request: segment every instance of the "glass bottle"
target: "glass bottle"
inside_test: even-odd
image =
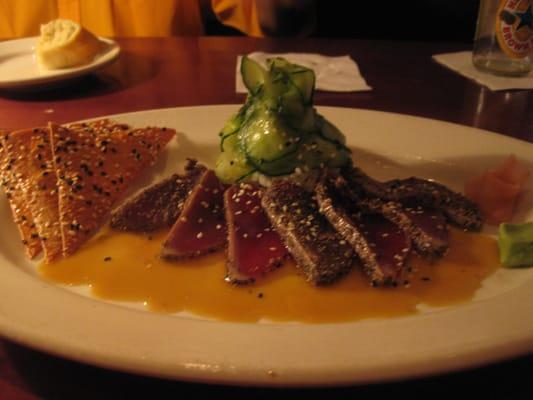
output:
[[[479,10],[473,50],[473,64],[477,69],[498,75],[519,76],[527,74],[531,71],[533,62],[533,30],[532,7],[533,0],[481,0]]]

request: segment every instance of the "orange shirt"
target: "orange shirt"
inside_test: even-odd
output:
[[[0,0],[0,39],[39,35],[39,25],[56,18],[67,18],[79,23],[92,32],[101,36],[157,36],[180,35],[201,35],[204,31],[199,1],[195,0]]]
[[[214,12],[219,21],[224,24],[233,27],[250,36],[259,37],[264,36],[260,27],[257,9],[256,2],[262,0],[211,0],[211,4]]]

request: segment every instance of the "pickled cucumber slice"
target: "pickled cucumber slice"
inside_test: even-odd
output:
[[[242,56],[241,65],[240,69],[243,82],[248,90],[251,94],[255,94],[259,92],[265,81],[266,72],[262,66],[258,63],[246,56]]]
[[[244,176],[248,176],[256,170],[247,161],[245,156],[241,151],[237,135],[229,135],[224,141],[222,145],[222,151],[217,160],[215,170],[219,179],[225,183],[232,183],[240,181]]]
[[[499,226],[499,233],[498,242],[500,253],[500,260],[503,265],[507,267],[522,267],[533,266],[533,222],[527,222],[529,223],[515,224],[510,224],[504,223]]]
[[[241,67],[243,80],[249,92],[246,102],[239,112],[229,119],[219,134],[221,153],[217,162],[216,173],[222,181],[229,183],[244,179],[257,172],[271,177],[292,174],[298,167],[303,172],[325,167],[337,167],[350,162],[351,154],[345,143],[345,138],[335,126],[317,113],[312,104],[315,84],[315,76],[313,70],[289,62],[281,58],[274,58],[267,60],[267,69],[247,57],[242,57]]]
[[[271,176],[276,176],[291,173],[294,169],[297,162],[296,157],[289,157],[295,154],[301,140],[299,134],[284,123],[282,119],[275,113],[264,107],[257,107],[254,118],[249,120],[243,126],[238,136],[244,153],[248,162],[255,168],[261,172]]]
[[[304,169],[315,169],[327,167],[335,168],[346,164],[351,159],[351,153],[342,146],[335,142],[324,139],[321,135],[317,134],[309,136],[306,141],[301,146],[297,157],[300,164],[304,166]]]

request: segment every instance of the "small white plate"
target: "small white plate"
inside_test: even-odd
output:
[[[104,38],[99,38],[105,45],[104,49],[99,53],[91,63],[77,67],[60,69],[48,70],[40,68],[37,62],[34,50],[38,37],[26,38],[0,42],[0,89],[11,89],[34,88],[64,81],[79,77],[104,67],[116,60],[120,53],[120,47],[115,41]]]
[[[36,264],[26,260],[5,196],[0,196],[0,334],[17,342],[65,357],[105,367],[154,376],[185,380],[245,385],[325,385],[374,382],[433,374],[476,366],[533,351],[533,269],[500,269],[486,279],[470,302],[436,309],[425,309],[413,316],[342,323],[313,324],[293,323],[234,323],[194,318],[185,314],[170,315],[147,312],[139,304],[104,301],[91,297],[86,287],[64,287],[45,282],[36,272]],[[512,152],[533,170],[533,145],[490,132],[445,122],[390,113],[345,108],[319,107],[318,111],[344,131],[358,165],[379,179],[415,175],[434,178],[460,191],[465,180],[496,164]],[[177,142],[170,144],[154,179],[181,170],[185,157],[194,157],[213,167],[219,146],[218,133],[225,121],[239,106],[224,105],[154,110],[111,116],[114,120],[140,127],[152,125],[172,127],[181,132]],[[533,221],[533,183],[530,179],[516,217],[519,221]]]

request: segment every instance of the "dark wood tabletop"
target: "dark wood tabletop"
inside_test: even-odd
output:
[[[298,51],[337,55],[350,54],[373,90],[368,92],[338,93],[317,92],[315,104],[362,108],[414,115],[443,120],[493,131],[533,143],[533,90],[491,91],[435,63],[430,56],[434,54],[470,49],[470,44],[447,43],[309,39],[303,40],[201,37],[197,38],[170,38],[118,39],[123,51],[117,62],[96,74],[73,81],[67,86],[38,91],[0,92],[0,128],[13,129],[42,125],[51,120],[59,123],[112,114],[157,108],[212,104],[242,103],[244,96],[235,93],[235,64],[237,55],[259,50],[273,52]],[[123,398],[151,398],[192,395],[226,398],[270,398],[274,396],[305,396],[309,398],[393,395],[437,398],[463,394],[466,387],[479,398],[533,398],[533,388],[528,377],[533,369],[533,356],[525,354],[520,358],[470,370],[421,379],[354,387],[307,389],[276,389],[225,387],[161,380],[101,369],[54,357],[5,340],[0,340],[0,399],[25,399],[48,398],[56,399]]]

